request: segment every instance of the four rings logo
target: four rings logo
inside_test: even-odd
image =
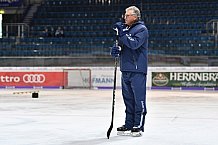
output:
[[[23,82],[28,83],[44,83],[45,81],[45,76],[42,74],[25,74],[23,77]]]

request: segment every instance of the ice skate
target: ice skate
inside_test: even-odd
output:
[[[129,134],[133,137],[138,137],[142,136],[142,132],[140,128],[136,127],[133,127],[131,131],[131,134]]]
[[[131,134],[131,130],[127,128],[123,125],[123,126],[117,128],[117,135],[124,136],[129,136]]]

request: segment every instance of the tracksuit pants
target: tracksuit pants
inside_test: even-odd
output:
[[[147,112],[146,105],[146,74],[138,72],[122,72],[122,81],[121,79],[122,85],[122,92],[124,103],[126,108],[125,112],[126,114],[125,123],[125,127],[131,129],[134,127],[139,127],[143,132],[144,130],[145,116]]]

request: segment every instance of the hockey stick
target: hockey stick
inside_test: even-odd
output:
[[[113,94],[112,109],[112,115],[111,124],[107,132],[107,138],[109,139],[111,131],[112,131],[113,127],[114,113],[115,100],[115,96],[116,84],[116,77],[117,69],[118,59],[119,58],[115,57],[115,61],[114,72],[114,81],[113,90]],[[117,28],[113,29],[116,31],[116,38],[115,45],[118,46],[118,29]]]

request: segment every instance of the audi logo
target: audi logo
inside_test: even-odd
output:
[[[45,81],[45,76],[42,74],[25,74],[23,77],[23,81],[26,83],[44,83]]]

